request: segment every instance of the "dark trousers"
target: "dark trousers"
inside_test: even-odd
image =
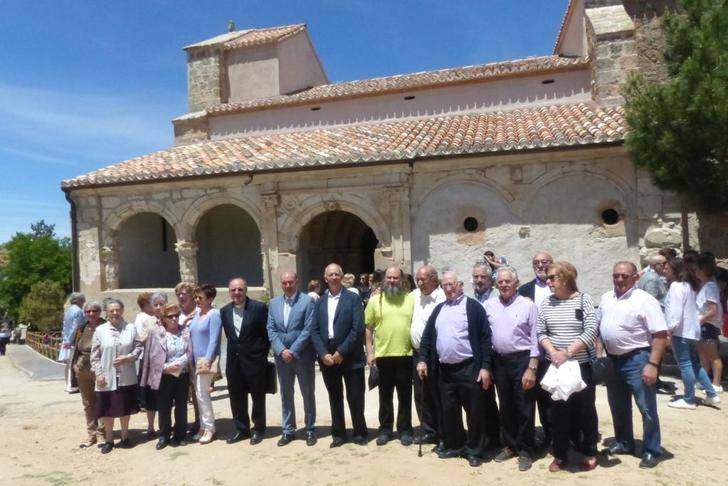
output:
[[[187,407],[189,387],[189,375],[185,373],[177,377],[167,374],[162,375],[157,395],[157,406],[160,436],[169,439],[173,431],[174,439],[180,440],[185,437],[187,425]],[[174,429],[172,429],[171,411],[174,404]]]
[[[236,368],[229,368],[226,372],[231,410],[234,425],[238,432],[245,434],[250,434],[250,423],[251,417],[253,424],[253,430],[264,434],[266,427],[266,419],[265,394],[266,376],[265,369],[254,375],[248,375],[241,373]],[[252,417],[248,413],[248,394],[252,400]]]
[[[586,388],[571,395],[568,400],[552,400],[551,413],[553,440],[553,456],[558,459],[566,461],[570,442],[573,437],[578,437],[576,445],[578,451],[587,456],[596,456],[598,436],[598,420],[595,402],[595,385],[592,379],[590,363],[580,363],[582,379],[586,384]]]
[[[379,434],[392,434],[394,422],[393,395],[395,388],[397,392],[398,406],[396,425],[400,434],[412,434],[411,414],[412,402],[412,356],[398,356],[396,357],[385,357],[377,358],[376,363],[379,373],[379,419],[380,423]]]
[[[551,413],[550,409],[552,401],[549,393],[540,386],[541,381],[545,375],[551,363],[547,359],[541,358],[538,363],[535,397],[540,421],[544,435],[544,446],[548,447],[552,440]]]
[[[413,359],[413,383],[415,408],[420,422],[423,434],[438,437],[442,430],[441,419],[441,407],[438,386],[437,370],[428,370],[428,375],[422,380],[418,375],[416,368],[418,359]]]
[[[346,390],[346,397],[353,426],[353,436],[367,438],[367,427],[364,414],[364,401],[365,385],[364,368],[350,369],[344,369],[339,365],[327,366],[322,364],[320,367],[325,385],[328,392],[332,418],[331,435],[346,440],[346,434],[344,404],[344,386]]]
[[[535,387],[527,391],[523,389],[522,380],[523,374],[527,370],[530,359],[530,351],[522,351],[524,352],[500,355],[494,355],[493,368],[500,406],[500,419],[505,445],[520,455],[532,455],[534,447],[535,419],[535,400],[536,392]]]
[[[482,385],[475,381],[472,359],[456,364],[439,364],[439,386],[442,408],[443,437],[444,445],[447,450],[463,450],[466,454],[481,457],[486,447],[493,445],[493,441],[498,441],[499,427],[496,405],[495,417],[489,402],[495,403],[495,393],[493,385],[487,391],[482,389]],[[462,409],[466,411],[467,435],[463,426],[462,417]]]

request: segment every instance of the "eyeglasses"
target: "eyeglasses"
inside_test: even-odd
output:
[[[242,288],[230,288],[229,291],[232,292],[245,292],[246,289]]]
[[[628,279],[633,277],[635,275],[625,274],[618,274],[616,273],[612,275],[612,276],[614,280],[624,279]]]
[[[534,265],[546,265],[551,264],[554,262],[551,260],[533,260],[532,263]]]
[[[550,280],[553,281],[558,279],[558,274],[550,274],[552,275],[547,275],[546,280]]]
[[[178,313],[179,314],[168,315],[164,315],[165,318],[169,318],[176,319],[178,318],[180,314]]]

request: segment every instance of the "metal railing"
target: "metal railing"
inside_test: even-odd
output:
[[[28,332],[26,338],[26,344],[40,354],[53,360],[57,360],[60,352],[62,339],[59,333]]]

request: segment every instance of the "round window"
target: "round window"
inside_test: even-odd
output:
[[[609,208],[602,211],[601,216],[603,223],[607,225],[614,225],[620,221],[620,215],[616,209]]]
[[[477,219],[473,217],[468,217],[464,219],[463,225],[464,229],[469,232],[473,232],[476,231],[479,225]]]

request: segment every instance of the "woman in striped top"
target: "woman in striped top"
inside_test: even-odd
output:
[[[547,359],[557,367],[571,359],[577,360],[580,365],[582,378],[587,388],[573,394],[566,400],[551,401],[551,418],[553,430],[553,451],[554,459],[548,470],[554,472],[565,469],[571,433],[576,435],[575,443],[585,457],[581,465],[584,470],[593,470],[596,466],[596,448],[598,437],[598,421],[595,403],[595,387],[591,374],[591,358],[598,331],[592,299],[588,294],[579,292],[576,283],[577,272],[573,265],[567,262],[557,262],[549,266],[546,281],[554,294],[541,305],[537,326],[538,341],[546,352]]]

